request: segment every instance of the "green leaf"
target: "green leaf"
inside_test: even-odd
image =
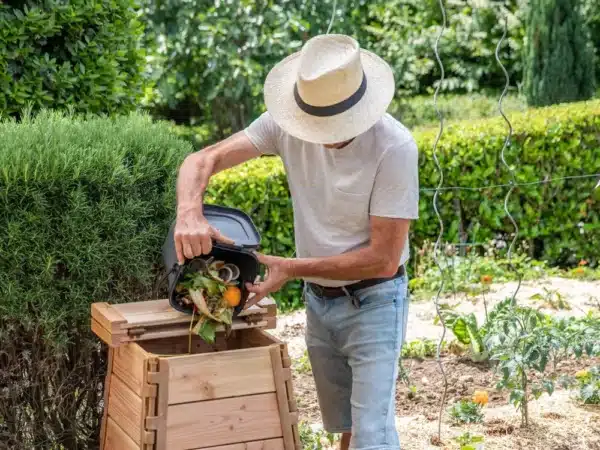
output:
[[[458,318],[454,323],[452,329],[453,334],[455,335],[458,341],[464,344],[471,344],[470,334],[468,328],[467,321],[463,318]]]
[[[213,345],[216,339],[216,335],[217,323],[211,320],[204,320],[201,324],[197,331],[198,335],[206,342]]]

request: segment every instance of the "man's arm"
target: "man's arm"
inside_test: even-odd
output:
[[[396,273],[401,255],[406,241],[410,225],[410,219],[391,218],[371,216],[371,237],[369,245],[363,248],[339,255],[320,258],[284,258],[262,255],[258,255],[259,261],[268,267],[268,276],[263,282],[253,285],[247,285],[248,290],[256,295],[247,303],[248,307],[267,295],[278,290],[287,282],[295,278],[314,277],[341,280],[359,280],[371,278],[383,278],[391,276]]]
[[[219,172],[235,166],[261,155],[244,132],[240,132],[216,144],[201,151],[193,153],[186,157],[180,168],[177,181],[177,220],[175,230],[175,245],[179,262],[183,263],[186,258],[191,259],[197,256],[210,253],[212,249],[212,239],[228,243],[233,242],[213,228],[203,216],[203,197],[211,176]]]
[[[315,277],[328,279],[345,280],[359,280],[371,278],[383,278],[391,276],[398,270],[399,262],[406,240],[410,225],[410,220],[378,217],[371,216],[371,239],[368,246],[357,250],[335,256],[320,258],[305,258],[293,259],[289,261],[289,271],[293,278]]]

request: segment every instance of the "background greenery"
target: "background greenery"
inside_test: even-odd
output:
[[[181,125],[201,126],[202,133],[194,132],[198,146],[211,142],[245,126],[262,111],[262,83],[269,69],[285,55],[298,50],[305,40],[327,30],[334,0],[316,2],[301,0],[247,0],[238,2],[210,1],[187,2],[144,0],[142,17],[146,25],[145,37],[151,57],[149,65],[153,89],[148,89],[144,104],[158,117],[170,119]],[[441,14],[437,0],[387,0],[383,1],[339,0],[333,32],[346,33],[356,37],[364,48],[377,52],[393,66],[396,75],[397,95],[394,115],[412,125],[426,123],[415,120],[420,114],[432,116],[432,111],[408,113],[399,106],[409,104],[413,95],[431,95],[440,75],[433,51],[433,43],[440,30]],[[446,2],[448,27],[440,44],[440,52],[447,73],[442,92],[456,94],[485,93],[497,98],[499,89],[504,86],[504,77],[494,57],[496,46],[503,32],[503,17],[507,19],[507,38],[499,54],[511,77],[513,95],[520,93],[523,76],[523,48],[526,42],[526,23],[530,0],[454,0]],[[588,38],[597,53],[600,46],[600,3],[594,0],[580,0]]]
[[[507,131],[505,123],[498,119],[483,119],[478,121],[456,122],[447,128],[439,144],[440,159],[444,170],[445,186],[490,187],[479,191],[461,190],[444,191],[439,197],[439,207],[446,228],[444,239],[451,242],[486,242],[495,238],[506,242],[512,239],[513,225],[508,221],[503,206],[508,187],[493,187],[510,181],[500,157]],[[547,260],[550,264],[575,265],[583,258],[595,266],[598,260],[597,248],[600,244],[600,217],[597,207],[600,197],[594,187],[598,180],[591,178],[586,180],[566,180],[544,185],[521,186],[515,190],[508,205],[520,228],[519,240],[525,244],[530,257]],[[600,173],[600,100],[531,110],[510,115],[514,130],[512,144],[506,151],[506,159],[516,168],[517,183],[529,183],[552,178],[588,173]],[[284,168],[279,159],[266,157],[215,176],[209,187],[207,201],[241,208],[252,215],[263,235],[262,250],[268,253],[290,256],[294,253],[292,211]],[[414,133],[420,150],[420,183],[424,191],[421,195],[419,220],[412,226],[412,246],[418,248],[427,240],[434,241],[440,229],[432,208],[433,191],[426,189],[437,185],[438,179],[432,156],[432,148],[438,129],[424,129]],[[299,302],[298,285],[294,283],[277,295],[281,305],[297,306]]]
[[[143,93],[143,71],[144,55],[140,43],[143,27],[133,9],[134,0],[76,0],[70,1],[50,0],[45,2],[33,1],[12,1],[0,2],[0,116],[18,117],[27,105],[37,110],[47,107],[55,109],[70,109],[81,112],[106,113],[126,112],[136,108]]]
[[[0,4],[0,116],[6,119],[0,123],[0,225],[5,237],[0,244],[0,443],[14,449],[51,448],[96,448],[105,357],[98,340],[89,331],[89,304],[94,301],[122,302],[150,298],[152,284],[159,273],[159,249],[174,211],[174,182],[179,162],[195,147],[199,148],[245,126],[263,110],[261,85],[270,67],[313,35],[327,31],[334,0],[259,0],[182,2],[174,0],[6,0]],[[497,97],[505,82],[493,56],[502,28],[502,17],[507,16],[508,38],[500,54],[512,77],[511,93],[504,104],[515,124],[515,135],[506,155],[521,182],[600,171],[600,105],[598,101],[528,111],[520,93],[527,0],[447,0],[449,27],[439,46],[447,74],[439,104],[449,120],[459,120],[447,128],[440,149],[447,185],[490,185],[483,191],[448,191],[439,198],[448,241],[507,240],[512,229],[501,206],[507,188],[491,186],[509,180],[498,158],[507,130],[499,119],[475,120],[496,115]],[[439,75],[431,46],[440,29],[441,17],[436,0],[339,0],[333,31],[357,36],[363,46],[386,57],[396,70],[397,95],[390,112],[412,127],[436,123],[431,96]],[[510,203],[531,256],[569,267],[584,257],[595,267],[599,237],[598,196],[592,189],[596,179],[517,188]],[[293,254],[292,210],[283,167],[278,160],[263,158],[216,177],[208,192],[208,200],[244,209],[252,215],[263,235],[263,251],[281,255]],[[415,132],[421,152],[421,184],[425,189],[438,183],[430,154],[437,130],[425,128]],[[432,218],[431,191],[422,192],[421,219],[413,229],[413,244],[418,247],[437,234],[437,222]],[[595,53],[600,45],[600,4],[595,0],[581,0]],[[299,306],[298,286],[292,283],[279,296],[281,308]],[[154,122],[150,117],[127,113],[141,106],[155,118],[171,119],[177,126]],[[45,112],[33,115],[46,108],[84,113],[87,117]]]

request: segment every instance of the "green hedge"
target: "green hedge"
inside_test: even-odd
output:
[[[141,24],[137,19],[133,0],[53,0],[48,2],[30,1],[10,1],[0,2],[0,116],[18,116],[26,105],[30,105],[35,111],[42,108],[69,109],[86,113],[123,112],[133,110],[143,93],[142,73],[145,65],[144,54],[139,43],[142,32]]]
[[[500,119],[486,119],[481,121],[456,122],[446,127],[438,148],[446,186],[490,186],[482,191],[445,191],[438,199],[446,230],[444,238],[448,241],[484,242],[500,234],[512,234],[512,224],[506,219],[503,207],[507,187],[493,188],[491,185],[508,183],[509,177],[499,157],[507,131],[505,123]],[[520,227],[520,238],[527,243],[531,255],[554,264],[570,265],[584,258],[597,265],[600,240],[599,190],[593,191],[597,179],[561,181],[540,185],[518,187],[513,193],[509,206]],[[507,161],[515,168],[518,183],[534,182],[541,179],[600,172],[600,101],[592,101],[509,114],[514,128],[512,144],[505,152]],[[214,202],[239,207],[251,213],[263,234],[263,251],[280,255],[293,255],[293,233],[292,208],[283,167],[278,159],[266,157],[220,175],[210,184],[208,198]],[[420,182],[423,189],[435,186],[439,180],[432,158],[433,145],[438,130],[433,128],[414,131],[420,150]],[[412,228],[412,246],[419,246],[426,240],[435,240],[439,227],[432,206],[433,192],[425,191],[421,195],[420,218]],[[289,304],[298,305],[298,283],[292,283],[279,297]]]
[[[174,212],[174,184],[178,165],[192,148],[190,144],[174,137],[167,124],[154,125],[148,117],[133,115],[119,119],[93,118],[87,120],[45,112],[34,119],[26,119],[21,123],[5,121],[0,123],[3,144],[0,148],[0,317],[0,441],[10,449],[53,448],[96,448],[105,358],[89,328],[90,304],[95,301],[123,302],[150,298],[163,240]]]

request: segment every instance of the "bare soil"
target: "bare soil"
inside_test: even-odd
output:
[[[545,395],[530,405],[531,425],[525,429],[521,428],[520,414],[508,401],[508,392],[495,390],[496,378],[488,365],[472,363],[467,357],[445,354],[441,360],[448,379],[448,395],[443,413],[441,441],[434,445],[437,435],[439,410],[444,383],[437,361],[433,358],[404,360],[403,364],[408,373],[408,383],[398,380],[396,398],[396,419],[404,450],[441,449],[459,449],[453,438],[467,431],[485,436],[485,449],[570,450],[600,450],[600,408],[581,406],[572,391],[557,390],[552,396]],[[600,282],[587,282],[558,278],[549,278],[545,280],[525,283],[521,288],[518,298],[521,303],[541,307],[545,312],[562,316],[572,315],[581,316],[592,310],[598,310],[597,299],[600,295]],[[305,316],[303,310],[280,317],[274,334],[286,342],[294,364],[294,388],[302,420],[319,427],[320,415],[313,378],[303,358],[306,349],[304,341]],[[485,420],[483,424],[464,426],[453,426],[446,413],[447,405],[472,396],[475,390],[489,391],[489,402],[485,409]],[[417,339],[439,339],[443,329],[433,323],[435,308],[432,301],[411,303],[406,341]],[[545,294],[544,287],[559,292],[568,300],[571,310],[552,310],[530,297],[537,293]],[[452,303],[460,303],[458,310],[475,313],[482,321],[485,315],[483,297],[469,298],[456,295],[441,300]],[[488,309],[514,292],[515,283],[494,285],[485,297]],[[600,363],[600,358],[562,361],[558,373],[572,375],[578,370]],[[450,340],[453,336],[447,334],[445,339]]]

